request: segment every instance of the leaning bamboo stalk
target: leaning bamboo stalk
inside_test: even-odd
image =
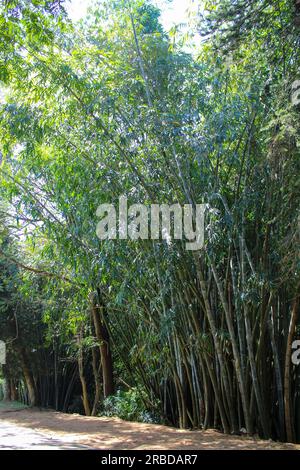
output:
[[[268,323],[272,350],[274,359],[274,363],[275,377],[277,389],[278,404],[279,412],[279,430],[282,442],[285,437],[284,426],[284,400],[283,385],[281,369],[280,365],[279,356],[275,339],[274,326],[273,309],[271,306],[270,313],[270,319]]]
[[[258,409],[261,423],[263,429],[264,437],[268,438],[270,435],[270,431],[263,403],[261,391],[259,383],[253,347],[253,339],[249,315],[248,306],[247,301],[244,304],[244,316],[248,354],[251,372],[251,376]],[[244,243],[244,237],[240,237],[241,264],[241,274],[242,288],[245,289],[245,266]]]
[[[245,379],[243,376],[238,348],[235,334],[232,319],[230,315],[228,307],[220,281],[217,274],[215,265],[212,259],[209,257],[210,262],[215,281],[217,286],[223,308],[225,313],[226,321],[232,345],[233,354],[234,358],[234,365],[239,385],[241,396],[244,414],[247,431],[248,433],[252,434],[253,430],[249,411],[249,404],[247,392],[245,384]]]
[[[197,265],[197,272],[201,289],[202,294],[205,306],[205,311],[209,322],[214,343],[216,350],[219,363],[220,364],[222,380],[223,380],[226,394],[227,394],[230,405],[229,411],[231,416],[231,424],[233,432],[236,432],[235,417],[233,405],[233,402],[230,395],[230,389],[227,377],[225,365],[221,346],[215,322],[211,309],[207,293],[206,286],[200,263],[198,259],[196,259]]]

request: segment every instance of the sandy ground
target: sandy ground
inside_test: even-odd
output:
[[[231,449],[247,450],[268,449],[275,449],[300,450],[300,445],[280,444],[270,441],[255,440],[246,437],[228,436],[213,430],[203,431],[191,431],[179,430],[164,426],[126,422],[116,418],[100,418],[79,416],[50,411],[41,411],[37,409],[16,409],[0,406],[0,449],[87,449],[130,450],[180,450]]]

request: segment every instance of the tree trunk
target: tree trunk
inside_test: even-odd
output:
[[[92,313],[93,320],[95,329],[96,337],[99,343],[99,347],[101,359],[102,368],[103,386],[103,393],[105,398],[114,393],[113,370],[113,365],[111,351],[110,346],[110,342],[109,333],[105,324],[103,320],[103,314],[104,306],[97,303],[96,298],[96,294],[90,296]]]
[[[85,378],[84,373],[84,365],[82,347],[80,346],[78,359],[78,363],[79,375],[81,383],[82,389],[82,398],[85,414],[86,416],[90,416],[91,414],[88,396],[87,387]]]
[[[92,416],[96,416],[97,412],[98,405],[100,400],[101,390],[101,385],[99,376],[98,357],[97,353],[98,349],[94,348],[92,350],[92,363],[93,371],[95,386],[95,393],[93,407],[92,412]]]
[[[26,351],[24,347],[19,347],[18,349],[22,368],[26,385],[28,391],[29,405],[33,407],[34,406],[36,405],[36,394],[34,381],[32,373],[30,368],[28,364],[29,363]]]
[[[271,306],[271,311],[269,324],[269,328],[271,344],[274,360],[274,366],[276,385],[278,401],[279,419],[279,428],[280,438],[283,443],[285,437],[284,414],[284,399],[282,379],[282,374],[281,372],[279,356],[275,339],[274,324],[273,312]]]
[[[11,391],[7,380],[5,377],[3,385],[3,392],[4,398],[3,396],[4,401],[11,401]]]
[[[295,442],[295,432],[292,414],[291,391],[291,366],[292,344],[296,326],[298,316],[299,300],[299,295],[293,302],[292,312],[290,322],[287,342],[285,359],[284,382],[284,399],[285,413],[286,433],[288,442]]]
[[[10,381],[10,392],[11,400],[13,401],[17,401],[18,399],[18,395],[16,385],[14,380],[12,378]]]

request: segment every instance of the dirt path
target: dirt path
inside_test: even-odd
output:
[[[42,411],[35,409],[14,410],[1,407],[0,412],[0,449],[82,449],[87,448],[117,450],[193,450],[216,449],[243,449],[247,450],[264,449],[296,449],[300,450],[300,446],[289,444],[279,444],[269,441],[256,440],[243,437],[227,436],[212,430],[206,431],[184,431],[163,426],[126,422],[116,418],[96,418],[65,414],[52,411]]]
[[[90,449],[87,447],[76,443],[76,436],[71,435],[65,436],[55,435],[49,436],[48,432],[42,432],[37,430],[27,429],[21,426],[13,424],[5,420],[0,419],[0,450],[28,450],[26,449],[35,450],[71,450]]]

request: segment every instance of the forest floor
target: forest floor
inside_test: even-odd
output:
[[[36,409],[23,408],[18,405],[8,405],[0,402],[0,449],[51,449],[55,450],[59,449],[144,450],[195,450],[226,449],[250,450],[267,449],[300,450],[300,445],[283,444],[244,437],[225,435],[213,430],[201,431],[192,431],[180,430],[165,426],[121,421],[119,418],[90,417]]]

